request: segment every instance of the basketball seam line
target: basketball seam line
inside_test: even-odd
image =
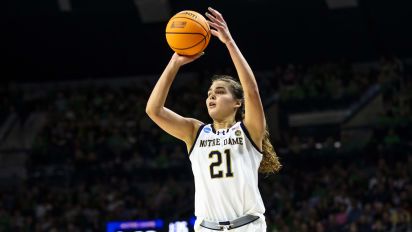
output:
[[[204,44],[202,50],[204,50],[206,48],[207,44],[207,40],[206,39],[209,34],[208,32],[206,36],[204,39]]]
[[[191,46],[186,48],[178,48],[171,46],[173,49],[182,50],[184,50],[192,48],[198,45],[203,41],[206,39],[204,37],[202,40]]]
[[[202,24],[195,20],[191,18],[186,17],[182,17],[178,16],[179,17],[172,17],[175,18],[183,18],[191,20],[196,23],[200,25],[204,31],[208,34],[209,32],[204,28]],[[207,21],[206,22],[207,24]]]
[[[201,33],[197,33],[185,32],[166,32],[166,34],[195,34],[203,36],[205,39],[206,36]]]

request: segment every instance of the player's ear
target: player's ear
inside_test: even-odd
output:
[[[241,108],[242,104],[243,104],[241,100],[236,100],[235,108],[236,107],[237,108]]]

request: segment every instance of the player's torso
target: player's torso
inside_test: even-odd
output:
[[[264,209],[258,188],[258,178],[257,173],[262,157],[262,155],[253,144],[249,138],[247,131],[239,121],[229,129],[214,131],[210,124],[200,129],[198,136],[190,154],[190,158],[195,181],[196,189],[195,202],[197,215],[211,219],[228,220],[236,218],[252,211],[258,211],[263,214]]]

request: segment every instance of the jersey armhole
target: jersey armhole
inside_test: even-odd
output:
[[[260,150],[256,144],[255,144],[250,135],[249,132],[243,122],[242,120],[240,123],[240,125],[246,136],[249,140],[253,146],[259,153],[263,154],[263,151]]]
[[[188,151],[188,155],[189,157],[192,152],[199,136],[201,131],[202,131],[204,126],[206,125],[204,124],[202,124],[198,129],[195,139],[191,147],[189,153]]]

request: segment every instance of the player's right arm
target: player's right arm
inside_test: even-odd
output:
[[[164,106],[166,101],[167,96],[173,81],[180,67],[195,60],[201,56],[201,54],[189,57],[187,56],[181,56],[175,53],[172,57],[156,84],[148,100],[146,107],[146,112],[148,115],[158,126],[171,135],[185,142],[189,151],[193,143],[198,129],[202,123],[196,119],[183,117]]]

